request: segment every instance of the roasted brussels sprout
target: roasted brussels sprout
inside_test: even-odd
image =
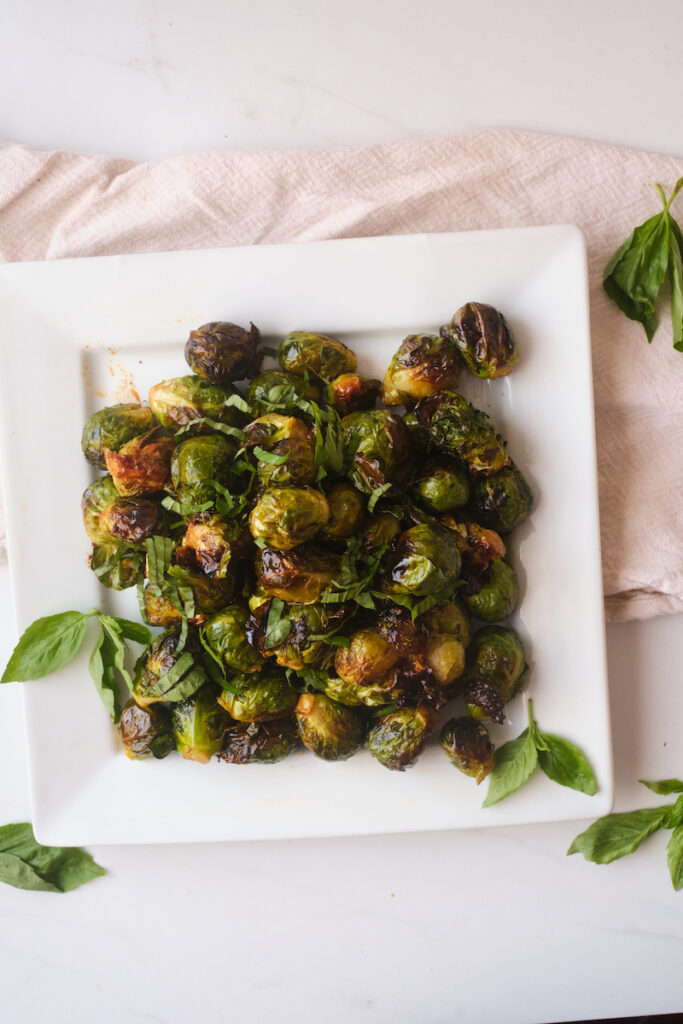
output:
[[[245,444],[249,449],[257,446],[270,451],[273,446],[284,440],[295,439],[306,441],[310,438],[311,431],[308,425],[301,419],[295,416],[269,412],[251,421],[244,429],[245,439]]]
[[[113,542],[102,545],[95,545],[90,561],[90,567],[97,577],[100,583],[107,588],[119,591],[127,589],[133,586],[137,583],[141,565],[142,556],[123,544]]]
[[[233,596],[235,588],[235,579],[231,574],[221,578],[209,577],[195,566],[178,564],[174,569],[174,582],[181,586],[188,587],[192,592],[195,608],[195,616],[211,615],[227,604]],[[156,626],[167,627],[181,622],[182,616],[180,609],[167,593],[157,594],[146,585],[144,591],[144,606],[148,624]],[[181,556],[186,549],[178,548],[176,554]]]
[[[245,627],[249,616],[248,610],[240,605],[233,604],[225,607],[209,618],[203,628],[203,636],[205,643],[227,670],[244,674],[259,671],[265,662],[258,651],[249,643]]]
[[[413,450],[411,436],[401,417],[386,410],[381,409],[352,413],[342,419],[342,427],[347,444],[356,446],[350,478],[357,488],[367,494],[388,483],[403,484],[409,477],[413,467]]]
[[[373,409],[380,394],[381,384],[379,380],[368,378],[352,373],[343,373],[335,378],[330,385],[334,406],[342,417],[355,412]]]
[[[119,494],[111,477],[107,475],[95,481],[84,491],[81,503],[84,527],[89,538],[95,545],[111,545],[111,537],[101,523],[101,516],[105,509],[119,498]]]
[[[331,553],[310,545],[303,545],[291,551],[260,550],[256,557],[256,574],[260,587],[269,595],[290,603],[309,604],[317,602],[339,572],[339,559]]]
[[[310,487],[300,488],[281,487],[268,490],[263,494],[254,507],[249,518],[249,525],[253,537],[265,543],[268,547],[282,551],[287,551],[313,538],[327,524],[329,517],[329,508],[326,498],[318,491]]]
[[[440,744],[455,767],[465,774],[475,778],[478,784],[487,776],[493,767],[494,749],[485,726],[480,722],[468,716],[450,719],[444,726],[440,735]]]
[[[357,532],[365,511],[365,500],[356,488],[347,481],[342,480],[335,482],[327,495],[330,518],[323,532],[323,536],[332,540],[338,540],[348,538]]]
[[[225,483],[237,449],[237,442],[231,438],[215,434],[213,435],[192,437],[178,445],[175,449],[171,463],[171,478],[174,491],[181,504],[192,505],[214,499],[214,491],[209,482],[215,480]]]
[[[512,613],[517,603],[519,592],[517,578],[515,571],[504,559],[498,558],[492,564],[488,578],[477,592],[466,594],[465,599],[471,615],[483,621],[494,623],[502,620]]]
[[[334,378],[343,373],[354,372],[357,364],[355,354],[342,343],[337,340],[321,334],[306,332],[290,332],[280,344],[278,358],[283,370],[302,375],[308,370],[328,380]]]
[[[528,673],[523,643],[517,633],[510,628],[498,626],[485,626],[475,633],[467,657],[467,677],[486,680],[496,685],[506,702],[512,699],[525,683]]]
[[[165,535],[168,531],[168,517],[165,509],[152,500],[143,498],[118,498],[105,506],[100,516],[100,525],[112,540],[123,542],[132,548],[141,548],[144,544],[144,540],[155,535]]]
[[[410,492],[414,500],[430,511],[436,513],[443,513],[456,510],[466,505],[470,495],[470,487],[468,475],[463,469],[449,460],[433,460],[428,463],[420,473],[418,479],[412,484]]]
[[[125,444],[116,452],[106,449],[105,456],[106,467],[114,482],[119,495],[126,497],[153,493],[166,489],[170,482],[170,464],[175,445],[172,439],[161,435],[160,429],[156,428],[148,433],[135,438]]]
[[[444,390],[453,390],[457,385],[462,364],[457,348],[449,338],[426,334],[417,334],[406,337],[393,357],[384,379],[383,392],[384,403],[389,406],[411,406],[419,400]]]
[[[430,452],[433,446],[430,432],[417,418],[414,411],[410,410],[403,415],[403,421],[411,436],[415,449],[420,450],[425,453]]]
[[[462,689],[462,695],[466,711],[471,717],[480,721],[490,720],[501,724],[504,720],[504,699],[498,687],[492,682],[474,677],[469,677],[465,682]]]
[[[212,383],[223,384],[255,376],[259,372],[264,354],[260,331],[251,322],[249,331],[232,323],[224,322],[210,322],[191,332],[185,347],[185,359],[193,372]]]
[[[338,703],[321,693],[308,693],[300,696],[296,708],[296,715],[300,738],[306,747],[323,760],[334,761],[344,760],[355,754],[362,745],[365,735],[365,722],[361,713],[355,709]]]
[[[158,704],[140,708],[132,698],[127,701],[122,710],[118,727],[125,754],[132,760],[142,760],[150,755],[160,760],[176,748],[175,740],[172,729],[169,709],[166,705]]]
[[[237,693],[224,690],[217,700],[235,720],[242,722],[257,722],[280,719],[292,714],[297,704],[299,696],[282,671],[270,666],[266,666],[257,674],[234,676],[231,681],[232,685],[241,692]]]
[[[214,579],[222,579],[228,575],[228,568],[233,561],[242,557],[248,552],[251,542],[251,536],[246,526],[235,519],[227,519],[209,509],[191,516],[182,540],[182,547],[191,550],[203,572]]]
[[[346,648],[338,648],[335,657],[335,668],[338,676],[346,682],[356,686],[378,684],[385,680],[398,660],[399,654],[395,646],[385,639],[372,627],[366,627],[355,631],[350,638],[350,646]]]
[[[247,623],[247,633],[250,643],[263,655],[273,657],[282,667],[300,670],[306,667],[325,668],[333,661],[334,647],[321,638],[334,629],[336,624],[342,622],[345,614],[343,607],[337,606],[317,604],[292,604],[287,609],[286,616],[290,624],[289,632],[284,639],[273,645],[268,644],[266,630],[271,601],[255,609]]]
[[[424,399],[416,406],[415,413],[420,423],[427,427],[437,448],[446,453],[458,457],[472,472],[495,473],[510,463],[503,443],[491,425],[487,415],[473,406],[460,394],[445,391],[432,397]]]
[[[158,702],[176,702],[192,695],[208,680],[200,659],[198,642],[195,634],[191,629],[182,653],[176,653],[180,634],[180,627],[174,627],[160,634],[142,654],[137,661],[134,669],[132,695],[138,705],[145,706]]]
[[[313,482],[316,474],[315,447],[308,426],[300,419],[270,412],[249,424],[245,430],[246,444],[255,458],[259,481],[264,487],[283,486],[304,486]]]
[[[252,409],[261,414],[275,411],[284,415],[301,415],[303,402],[320,402],[320,387],[314,379],[307,379],[294,373],[274,369],[264,371],[250,381],[247,391],[247,399]]]
[[[425,656],[426,663],[433,673],[441,687],[445,696],[449,697],[451,692],[448,688],[462,675],[465,668],[465,649],[463,643],[454,636],[447,634],[434,633],[430,638],[427,645]]]
[[[366,516],[363,532],[363,549],[369,553],[375,553],[379,551],[402,532],[403,518],[403,512],[401,508],[393,508],[389,510],[382,510]]]
[[[471,372],[480,378],[498,378],[511,372],[517,364],[519,355],[515,340],[505,319],[494,307],[481,302],[469,302],[460,308],[454,315],[450,322],[441,328],[441,335],[454,343]]]
[[[402,533],[386,556],[381,588],[388,594],[424,596],[434,594],[453,584],[460,574],[461,560],[457,544],[449,532],[435,525],[423,523],[410,528]]]
[[[470,505],[472,513],[479,522],[501,534],[509,533],[529,516],[533,503],[533,492],[518,467],[511,465],[490,476],[478,475],[473,485]]]
[[[451,602],[434,607],[422,616],[419,621],[425,624],[430,633],[441,633],[450,635],[461,642],[466,649],[470,642],[470,619],[468,611],[459,597],[455,597]]]
[[[438,713],[427,704],[421,704],[416,707],[407,706],[381,717],[368,733],[367,743],[369,751],[382,765],[390,770],[403,771],[414,764],[423,750],[427,737],[437,726],[439,719]]]
[[[210,434],[214,431],[209,425],[195,421],[206,419],[236,427],[242,426],[245,421],[245,414],[234,405],[225,405],[227,400],[238,393],[230,385],[224,387],[210,383],[194,374],[162,381],[152,387],[149,392],[149,400],[152,411],[163,426],[175,433],[192,424],[188,430],[183,432],[183,437],[195,436],[201,434]]]
[[[218,755],[219,760],[234,764],[264,763],[271,764],[281,760],[292,752],[299,744],[298,730],[294,719],[287,718],[273,721],[244,723],[230,728],[225,737],[223,748]]]
[[[101,469],[105,469],[105,450],[117,451],[125,444],[135,438],[149,432],[158,425],[151,409],[137,404],[127,403],[106,407],[93,414],[87,421],[82,433],[81,445],[83,453],[88,462]]]
[[[173,705],[171,711],[173,730],[178,750],[184,758],[207,764],[212,756],[221,749],[225,733],[232,721],[226,711],[216,702],[217,695],[215,685],[208,683],[192,696]]]

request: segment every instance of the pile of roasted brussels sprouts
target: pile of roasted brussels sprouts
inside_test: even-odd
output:
[[[530,513],[533,492],[488,418],[456,391],[463,367],[482,379],[509,374],[518,360],[517,346],[503,316],[488,305],[471,301],[435,334],[413,334],[401,341],[382,382],[358,375],[356,356],[342,342],[320,334],[293,331],[280,342],[277,369],[261,369],[266,351],[258,328],[211,322],[191,332],[184,352],[191,374],[158,382],[149,391],[149,406],[125,404],[108,407],[89,417],[81,443],[87,461],[104,472],[83,494],[83,520],[94,547],[90,564],[102,585],[118,590],[136,586],[143,620],[162,630],[136,662],[133,688],[118,725],[129,758],[163,757],[175,749],[189,759],[206,762],[213,756],[230,763],[276,762],[302,745],[329,762],[346,759],[365,746],[386,769],[403,770],[414,763],[440,725],[440,708],[457,698],[462,708],[441,727],[440,744],[456,768],[481,782],[492,766],[493,750],[485,722],[503,722],[506,704],[524,684],[528,670],[521,638],[504,622],[519,600],[516,573],[505,557],[507,537]]]

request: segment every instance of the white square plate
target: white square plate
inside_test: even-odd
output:
[[[90,548],[81,525],[80,496],[93,474],[79,452],[82,424],[94,409],[129,398],[133,387],[143,400],[152,382],[186,372],[182,348],[190,328],[213,319],[255,324],[272,340],[295,328],[337,335],[357,351],[361,371],[380,377],[405,334],[438,328],[468,299],[489,302],[504,312],[518,338],[522,357],[512,376],[481,383],[463,373],[463,391],[489,412],[536,491],[537,505],[531,519],[513,535],[510,547],[523,590],[515,620],[532,664],[530,688],[539,725],[581,744],[595,768],[600,789],[592,799],[552,783],[539,773],[524,789],[489,810],[480,808],[486,791],[452,768],[435,739],[414,768],[404,774],[387,772],[364,751],[346,763],[328,764],[303,751],[274,766],[197,765],[174,755],[163,761],[130,762],[124,755],[87,673],[88,646],[71,666],[44,680],[24,685],[34,825],[41,842],[59,844],[194,841],[316,836],[475,827],[598,816],[611,808],[613,789],[605,661],[585,246],[581,233],[570,225],[517,230],[397,237],[9,265],[0,267],[0,321],[3,341],[2,452],[12,579],[19,632],[38,616],[93,606],[138,618],[134,594],[104,591],[86,565]],[[499,743],[525,727],[525,701],[521,696],[508,707],[508,723],[492,731]]]

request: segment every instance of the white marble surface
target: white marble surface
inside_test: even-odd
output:
[[[0,987],[3,1022],[96,1024],[277,1019],[284,1024],[327,1022],[534,1022],[683,1010],[681,900],[670,887],[662,837],[655,837],[635,856],[603,869],[563,855],[580,824],[305,842],[167,847],[111,847],[92,850],[110,875],[64,897],[0,889]],[[424,2],[276,0],[178,2],[73,0],[67,5],[28,0],[6,7],[0,46],[4,87],[0,95],[0,135],[44,148],[59,147],[145,159],[200,148],[299,147],[368,142],[475,127],[508,126],[570,133],[677,154],[683,153],[680,74],[683,7],[678,0],[576,0],[570,5],[551,0],[428,0]],[[607,628],[618,809],[654,802],[636,779],[681,774],[683,616]],[[19,687],[5,687],[0,694],[0,822],[25,819],[29,812]],[[7,570],[0,566],[0,663],[4,664],[13,642]]]

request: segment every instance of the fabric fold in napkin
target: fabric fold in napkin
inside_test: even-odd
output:
[[[0,144],[0,262],[318,240],[343,237],[499,228],[574,222],[584,231],[588,245],[604,587],[608,619],[624,620],[683,610],[683,355],[673,351],[668,309],[651,347],[641,327],[627,320],[607,298],[601,287],[603,265],[635,226],[658,211],[659,201],[652,185],[658,180],[668,193],[683,172],[683,160],[590,142],[524,132],[480,130],[451,137],[313,152],[211,152],[140,164],[120,159],[40,152],[15,144]],[[0,548],[4,536],[0,511]]]

